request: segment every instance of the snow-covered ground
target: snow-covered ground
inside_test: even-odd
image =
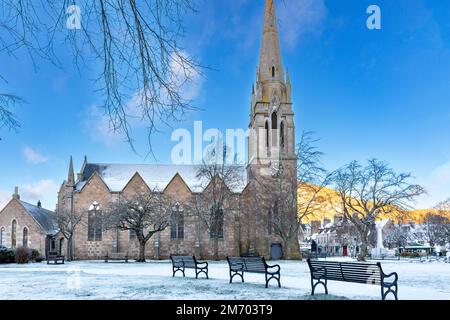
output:
[[[248,299],[262,300],[281,299],[285,300],[318,299],[380,299],[380,288],[375,286],[337,282],[328,282],[329,296],[322,295],[310,296],[310,274],[306,261],[280,261],[282,289],[276,287],[276,281],[272,282],[269,289],[264,289],[264,274],[246,274],[244,285],[235,277],[236,283],[230,284],[227,262],[210,262],[209,280],[195,279],[193,270],[187,270],[187,278],[178,277],[173,279],[171,263],[167,261],[152,261],[144,264],[130,263],[107,263],[90,261],[88,262],[70,262],[63,265],[49,265],[45,263],[22,265],[0,265],[0,299],[141,299],[207,299],[243,300]],[[385,273],[395,272],[399,273],[399,299],[450,300],[450,264],[435,262],[381,261]],[[320,286],[317,292],[323,292]]]

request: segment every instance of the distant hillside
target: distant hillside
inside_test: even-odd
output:
[[[299,206],[298,210],[300,214],[305,211],[305,206],[308,205],[312,210],[313,214],[302,220],[302,223],[309,223],[312,221],[323,221],[325,218],[333,221],[334,216],[338,214],[340,205],[340,201],[338,193],[334,190],[329,188],[324,188],[317,194],[316,199],[313,204],[305,204],[305,200],[301,201],[303,196],[303,199],[311,199],[311,196],[316,192],[318,187],[313,185],[303,185],[298,187],[298,200]],[[404,220],[413,221],[417,223],[422,223],[425,216],[429,213],[438,213],[438,211],[433,209],[415,209],[415,210],[406,211]],[[450,211],[448,214],[450,218]]]

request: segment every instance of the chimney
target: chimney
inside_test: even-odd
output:
[[[42,205],[40,199],[37,203],[37,207],[40,208],[42,208]]]
[[[20,197],[17,185],[14,190],[13,199],[20,200]]]

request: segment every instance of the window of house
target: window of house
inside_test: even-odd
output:
[[[88,241],[102,241],[102,216],[101,207],[99,203],[95,202],[90,206],[88,214]]]
[[[179,204],[176,204],[172,211],[171,220],[171,239],[184,239],[184,218],[183,211],[180,206]]]
[[[14,248],[16,247],[17,233],[17,224],[16,220],[14,220],[12,221],[11,238],[11,247]]]
[[[23,237],[22,246],[24,247],[28,247],[28,229],[25,227],[23,230]]]
[[[129,240],[135,240],[137,239],[137,235],[136,230],[132,229],[134,230],[129,230]]]
[[[5,228],[3,227],[1,227],[0,232],[0,246],[4,246],[4,242]]]
[[[211,238],[218,238],[223,239],[224,235],[223,231],[224,219],[224,213],[223,209],[217,209],[211,208],[211,212],[210,235]]]
[[[280,146],[283,150],[285,146],[285,134],[284,121],[282,121],[280,125]]]

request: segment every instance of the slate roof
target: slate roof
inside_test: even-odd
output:
[[[52,211],[36,206],[20,200],[21,205],[23,206],[27,213],[31,215],[33,218],[42,228],[47,234],[56,234],[58,231],[57,225],[55,219],[54,220],[55,213]]]
[[[86,163],[83,170],[83,180],[76,183],[76,188],[79,192],[95,172],[99,175],[112,192],[121,192],[136,173],[141,176],[150,189],[154,190],[163,191],[178,173],[192,192],[202,192],[208,183],[207,181],[200,181],[197,177],[197,171],[200,166],[190,165],[162,165],[140,164],[104,164]],[[244,166],[238,166],[238,172],[241,177],[239,185],[234,186],[232,192],[239,193],[243,191],[247,184],[247,174]]]

